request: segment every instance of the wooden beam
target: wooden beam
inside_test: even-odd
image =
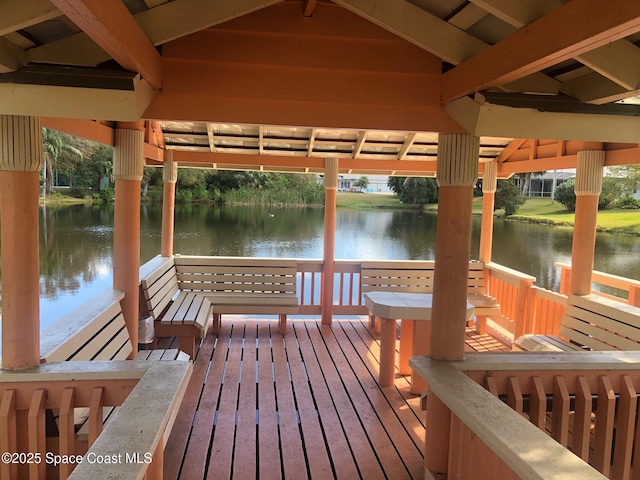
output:
[[[311,157],[313,152],[314,147],[315,137],[317,132],[316,128],[312,129],[310,134],[307,152],[307,157]]]
[[[352,158],[356,158],[359,156],[367,137],[368,131],[364,130],[359,133],[357,141],[352,154]]]
[[[480,52],[489,48],[488,44],[445,21],[406,1],[400,0],[335,0],[334,2],[362,17],[450,63],[457,65],[467,60]],[[538,72],[538,77],[527,82],[527,92],[540,86],[543,90],[534,90],[535,93],[558,93],[559,83],[550,78],[542,81],[543,74]]]
[[[612,81],[628,90],[634,90],[640,87],[640,48],[626,40],[619,40],[578,56],[575,59]]]
[[[566,155],[562,157],[557,157],[510,162],[505,162],[498,165],[498,172],[502,174],[509,175],[516,173],[525,173],[558,169],[563,169],[576,168],[577,160],[577,155]]]
[[[261,155],[263,154],[264,146],[263,142],[264,140],[264,127],[265,126],[261,125],[259,127],[259,143],[258,141],[259,149],[259,154]]]
[[[456,65],[487,48],[487,44],[443,20],[404,0],[334,0],[335,3],[345,8],[448,62]]]
[[[611,43],[576,57],[576,59],[612,81],[630,90],[637,88],[640,84],[640,49],[629,41],[623,39]],[[522,28],[561,6],[563,2],[559,0],[522,0],[515,2],[508,0],[472,0],[472,2],[506,22],[517,28]]]
[[[22,67],[27,61],[27,56],[24,50],[4,38],[0,37],[0,73],[5,73],[14,71]]]
[[[154,89],[160,90],[162,86],[162,59],[144,32],[125,6],[120,0],[112,0],[108,2],[101,0],[51,0],[54,4],[96,43],[123,67],[128,70],[139,73]]]
[[[48,0],[30,0],[26,2],[25,0],[3,0],[0,4],[0,36],[2,36],[60,16],[61,12]]]
[[[487,15],[487,11],[472,3],[467,3],[464,7],[448,19],[448,23],[462,30],[466,30],[482,19]]]
[[[108,126],[102,124],[96,121],[53,117],[42,117],[42,127],[60,131],[71,135],[107,145],[114,146],[114,130]]]
[[[317,0],[305,0],[304,3],[303,15],[306,17],[310,17],[312,16],[314,11],[317,4]]]
[[[540,111],[530,108],[518,108],[493,104],[480,100],[464,97],[445,106],[446,113],[471,133],[478,136],[496,136],[516,138],[536,138],[566,140],[579,140],[605,142],[638,143],[638,133],[640,129],[640,117],[606,114],[568,113]]]
[[[406,139],[399,151],[398,154],[397,158],[398,160],[402,160],[405,158],[414,142],[417,135],[417,133],[416,132],[412,132],[408,134]]]
[[[502,163],[508,160],[510,156],[522,146],[527,140],[526,138],[514,138],[503,150],[496,158],[497,163]]]
[[[443,75],[442,100],[447,102],[474,92],[498,86],[513,81],[632,34],[640,30],[640,4],[634,0],[612,0],[604,4],[598,0],[573,0],[503,40],[492,47],[476,55]]]
[[[564,82],[561,88],[561,92],[571,96],[585,103],[600,104],[610,103],[632,97],[640,94],[640,88],[635,88],[630,90],[604,77],[597,73],[592,73]]]
[[[145,82],[137,78],[134,83],[134,90],[121,90],[21,84],[0,83],[0,113],[18,115],[87,119],[96,118],[105,118],[116,121],[138,121],[153,98],[154,90]]]
[[[535,21],[564,4],[561,0],[520,0],[516,2],[512,0],[471,0],[471,2],[491,14],[499,18],[505,22],[519,29],[524,27]]]
[[[174,0],[149,10],[144,11],[134,15],[135,21],[154,46],[159,45],[266,7],[278,3],[283,0],[238,0],[231,2],[204,2],[200,0]],[[94,66],[109,59],[108,55],[94,44],[84,32],[31,49],[28,53],[31,61],[45,63],[85,66]],[[103,3],[107,6],[111,5],[110,1]]]
[[[156,7],[162,4],[167,3],[168,0],[144,0],[145,3],[147,7],[151,9],[152,8]]]
[[[209,123],[207,123],[207,132],[209,144],[209,149],[212,153],[216,151],[215,140],[214,136],[213,125]]]

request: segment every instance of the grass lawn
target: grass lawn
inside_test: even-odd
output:
[[[527,221],[537,223],[545,223],[559,225],[574,225],[574,213],[567,211],[565,207],[557,202],[552,204],[550,199],[534,198],[529,198],[523,206],[509,219],[516,221]],[[640,210],[634,209],[606,209],[598,212],[597,223],[597,230],[615,233],[622,233],[636,235],[640,235]],[[473,213],[481,214],[482,209],[482,198],[474,198]],[[503,211],[499,210],[495,213],[500,216]]]
[[[412,209],[417,208],[414,206],[401,204],[397,198],[392,194],[378,194],[354,192],[337,192],[336,204],[338,208],[383,208],[406,209]]]

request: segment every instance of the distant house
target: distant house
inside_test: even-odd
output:
[[[571,179],[575,179],[575,171],[547,171],[540,175],[532,175],[531,177],[529,189],[526,196],[529,197],[541,197],[552,198],[557,186]],[[521,185],[522,179],[517,179],[515,183],[519,186]]]
[[[366,190],[367,193],[392,193],[387,184],[389,176],[373,175],[367,175],[369,182],[369,184]],[[353,184],[363,175],[350,175],[347,174],[343,175],[339,175],[338,184],[338,191],[359,191]],[[321,174],[318,181],[323,184],[324,178]]]

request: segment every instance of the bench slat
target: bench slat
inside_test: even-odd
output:
[[[591,295],[582,296],[572,296],[572,305],[609,317],[633,326],[640,329],[640,308],[627,304],[596,295]],[[632,336],[634,338],[640,337],[640,333]]]
[[[567,316],[562,320],[561,334],[572,340],[576,340],[576,335],[583,339],[582,334],[588,337],[588,343],[579,342],[594,349],[601,350],[613,349],[622,350],[640,350],[640,343],[623,337],[616,332],[611,332],[604,329],[599,325],[595,325],[573,317]],[[600,344],[606,345],[603,347],[591,347],[591,345],[598,345]],[[562,331],[568,332],[565,335]]]
[[[588,323],[594,324],[597,328],[611,331],[620,336],[627,337],[636,341],[640,341],[640,316],[635,319],[636,325],[632,324],[626,323],[617,318],[612,318],[587,310],[572,305],[568,305],[566,312],[566,316],[572,318],[576,318]],[[615,312],[608,311],[609,315],[615,315]]]
[[[225,265],[233,267],[243,266],[254,267],[259,267],[264,266],[271,267],[275,265],[282,267],[288,267],[296,269],[298,263],[296,259],[279,259],[255,257],[225,257],[215,256],[211,257],[201,256],[174,256],[174,263],[176,267],[185,266],[216,266]]]

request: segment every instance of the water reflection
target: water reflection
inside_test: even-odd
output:
[[[320,209],[275,209],[240,207],[179,206],[176,210],[174,252],[183,254],[313,258],[322,258],[324,210]],[[42,207],[40,220],[41,304],[42,325],[47,324],[110,285],[112,280],[113,205],[78,205],[58,208]],[[378,210],[339,210],[336,219],[336,259],[434,259],[436,215],[422,212]],[[537,284],[546,288],[556,289],[559,283],[559,270],[553,267],[553,261],[570,262],[572,229],[497,220],[495,224],[493,258],[496,262],[537,277]],[[595,260],[595,269],[633,278],[640,278],[640,238],[598,233]],[[161,205],[146,205],[141,208],[141,262],[146,262],[160,251]],[[480,218],[474,216],[470,258],[477,259],[479,242]]]

